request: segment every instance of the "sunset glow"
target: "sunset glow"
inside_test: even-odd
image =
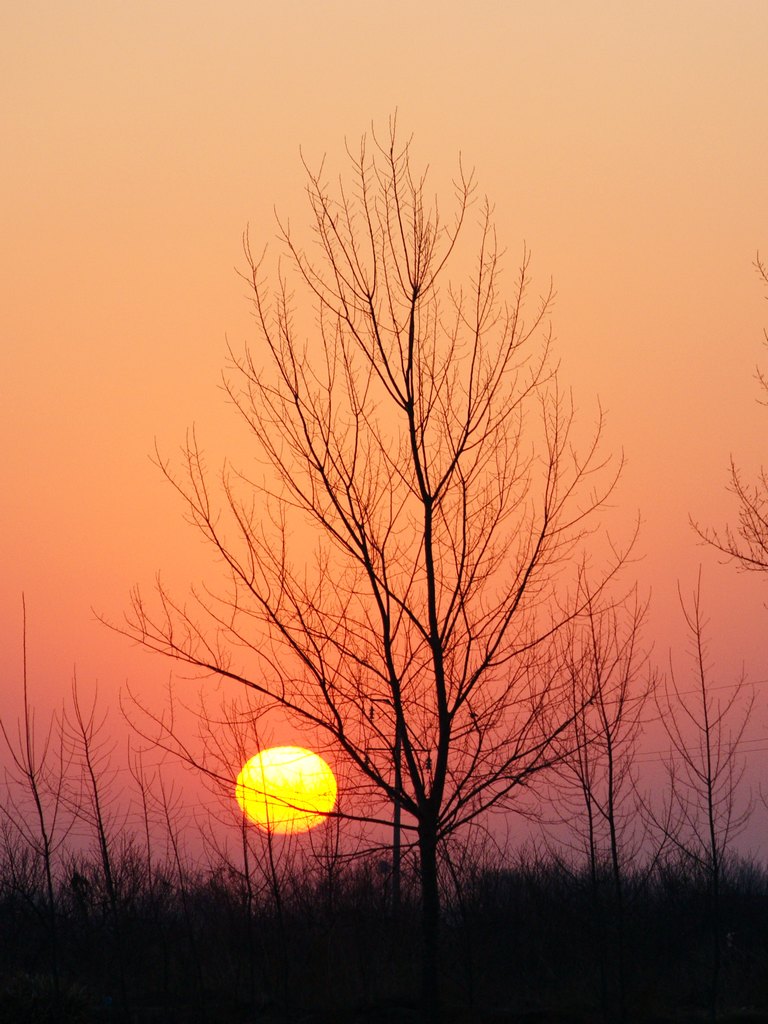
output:
[[[768,640],[768,1],[467,3],[461,1],[141,3],[5,3],[0,36],[2,135],[0,162],[0,383],[0,1020],[271,1021],[485,1022],[507,1014],[538,1020],[768,1022]]]
[[[396,110],[402,140],[413,137],[414,164],[449,227],[458,158],[478,183],[466,230],[474,230],[484,195],[492,202],[505,276],[498,298],[508,302],[524,247],[531,252],[528,318],[553,280],[552,358],[560,367],[563,395],[573,396],[580,442],[604,410],[604,454],[626,462],[603,524],[619,545],[641,524],[632,564],[620,586],[653,596],[643,630],[659,671],[688,647],[677,587],[688,595],[702,567],[702,595],[711,630],[710,656],[724,687],[743,672],[757,689],[745,786],[757,793],[766,771],[766,580],[736,571],[695,535],[688,518],[722,529],[738,512],[727,484],[731,454],[750,482],[766,462],[766,415],[753,374],[767,366],[768,303],[753,264],[758,251],[768,257],[765,55],[768,5],[758,0],[727,4],[496,4],[474,9],[455,0],[380,8],[346,3],[187,5],[123,5],[72,3],[7,5],[3,26],[3,212],[0,436],[4,450],[0,542],[3,683],[0,716],[13,727],[19,712],[22,592],[27,600],[30,699],[41,721],[61,704],[75,666],[84,694],[97,684],[117,750],[125,750],[131,731],[118,709],[127,687],[151,713],[162,716],[168,687],[190,700],[194,685],[176,667],[102,626],[97,613],[121,623],[134,585],[150,588],[158,572],[173,595],[218,584],[221,566],[184,517],[179,497],[152,460],[155,449],[174,467],[187,431],[194,426],[212,477],[227,462],[258,483],[264,478],[251,438],[219,387],[229,351],[257,338],[243,273],[242,233],[248,227],[255,254],[284,260],[275,211],[313,254],[302,160],[335,183],[364,132],[386,137],[387,118]],[[652,787],[667,745],[658,721],[643,734],[643,768]],[[185,800],[215,813],[217,804],[197,774],[187,772]],[[751,850],[765,834],[768,811],[760,800],[739,843]],[[295,320],[312,353],[318,324],[313,303],[302,301]],[[291,536],[290,561],[314,567],[310,530]],[[450,273],[458,290],[477,272],[472,247]],[[291,726],[276,712],[263,732],[283,736]],[[528,834],[522,816],[503,822],[519,839]],[[245,511],[270,524],[268,502]],[[220,696],[234,700],[238,686],[225,684]],[[228,781],[241,765],[225,758]],[[207,688],[213,718],[219,693]],[[447,290],[442,319],[452,316]],[[182,727],[197,735],[191,714]]]

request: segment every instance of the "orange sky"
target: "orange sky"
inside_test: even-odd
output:
[[[654,593],[650,635],[660,664],[680,638],[676,588],[692,589],[701,562],[714,653],[725,683],[742,663],[758,684],[763,711],[748,732],[767,763],[768,583],[738,575],[697,543],[686,522],[689,512],[718,525],[734,513],[724,488],[730,452],[752,473],[766,456],[768,413],[757,405],[753,366],[768,359],[760,344],[768,306],[751,264],[759,248],[768,257],[768,78],[765,61],[768,7],[763,0],[539,3],[323,2],[134,3],[32,2],[5,6],[0,24],[1,178],[0,433],[3,454],[0,511],[0,712],[8,711],[20,679],[20,592],[27,593],[32,683],[42,702],[67,689],[73,668],[111,704],[126,680],[150,692],[167,678],[170,666],[135,651],[95,623],[91,607],[118,616],[134,583],[149,584],[158,568],[179,585],[202,576],[209,561],[148,456],[155,439],[170,453],[193,421],[214,450],[227,450],[232,418],[217,387],[226,341],[253,337],[241,280],[240,234],[248,221],[254,240],[273,237],[273,205],[302,223],[300,145],[312,161],[327,151],[335,168],[344,144],[398,108],[401,128],[415,133],[415,158],[433,166],[435,186],[449,178],[460,150],[495,204],[498,231],[513,264],[527,241],[536,282],[556,281],[554,327],[563,373],[587,422],[598,397],[609,414],[606,442],[629,460],[616,500],[616,523],[642,516],[637,578]]]

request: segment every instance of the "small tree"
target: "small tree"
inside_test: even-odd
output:
[[[661,827],[663,838],[686,861],[692,864],[705,882],[708,908],[707,921],[710,944],[707,997],[711,1019],[715,1019],[719,1000],[722,957],[721,885],[730,845],[748,821],[752,808],[751,800],[740,801],[738,790],[746,767],[740,744],[754,704],[754,694],[745,693],[745,680],[740,677],[722,699],[713,693],[705,637],[706,625],[701,606],[701,576],[689,605],[679,596],[690,638],[693,669],[692,688],[682,689],[670,660],[670,672],[658,692],[659,714],[672,747],[666,766],[668,781],[668,805],[655,823]]]
[[[36,730],[35,713],[29,698],[27,656],[26,602],[22,594],[22,718],[17,721],[15,732],[0,718],[0,731],[11,760],[5,772],[7,787],[4,801],[0,806],[3,821],[30,852],[44,879],[44,889],[40,900],[49,944],[51,972],[55,1004],[58,1010],[61,995],[61,984],[58,903],[55,877],[57,856],[72,826],[72,817],[66,813],[65,792],[68,756],[61,734],[59,716],[53,713],[41,742]]]
[[[644,711],[656,683],[640,638],[647,607],[639,601],[635,591],[618,603],[596,602],[586,587],[583,612],[561,634],[562,656],[569,681],[568,699],[574,722],[562,739],[564,757],[552,784],[556,817],[569,828],[565,844],[587,860],[591,897],[596,918],[602,1006],[604,1019],[626,1019],[625,894],[627,873],[642,845],[644,834],[638,810],[636,752],[644,721]]]
[[[107,712],[97,716],[97,696],[95,692],[89,708],[81,703],[76,675],[72,681],[70,709],[65,708],[62,726],[63,741],[76,776],[71,801],[73,815],[85,824],[97,849],[106,915],[111,924],[114,946],[112,959],[119,983],[121,1009],[126,1014],[128,1010],[128,992],[126,980],[122,895],[116,868],[120,858],[115,856],[114,846],[116,837],[123,831],[113,812],[115,771],[110,766],[111,743],[104,734]],[[121,851],[125,854],[126,848],[124,843]]]
[[[285,224],[279,229],[288,260],[278,268],[276,290],[267,288],[265,256],[255,257],[247,234],[244,241],[259,344],[235,355],[225,389],[249,430],[258,462],[246,474],[226,464],[218,481],[223,501],[217,501],[196,435],[187,437],[181,474],[160,458],[161,467],[186,504],[187,513],[222,561],[229,584],[221,592],[194,590],[191,603],[177,601],[160,585],[158,607],[136,591],[124,631],[148,648],[251,688],[267,711],[277,709],[344,768],[363,803],[354,804],[350,781],[339,812],[362,818],[371,815],[371,800],[390,801],[419,845],[424,936],[423,986],[428,1016],[438,1016],[438,849],[446,836],[491,808],[505,807],[519,784],[561,756],[555,741],[574,719],[551,641],[579,603],[564,584],[592,520],[616,482],[598,453],[599,423],[582,456],[574,449],[572,406],[558,386],[547,323],[551,291],[526,315],[529,256],[526,250],[509,303],[503,300],[501,266],[489,203],[481,203],[474,267],[461,287],[447,280],[465,232],[474,189],[472,177],[458,172],[454,217],[445,224],[391,125],[388,141],[350,153],[354,183],[330,190],[321,171],[306,170],[316,257],[303,248]]]

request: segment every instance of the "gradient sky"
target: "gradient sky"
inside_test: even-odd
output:
[[[499,235],[513,265],[527,242],[535,281],[544,291],[552,275],[557,292],[553,323],[564,377],[587,424],[599,399],[608,415],[606,443],[628,460],[611,519],[620,531],[642,517],[636,577],[653,598],[649,633],[658,663],[666,666],[671,645],[682,669],[685,651],[676,589],[692,590],[700,563],[718,683],[729,683],[742,666],[758,687],[760,709],[749,729],[754,767],[768,764],[768,580],[741,576],[696,542],[687,515],[720,525],[734,514],[725,486],[730,452],[753,474],[768,451],[768,412],[756,404],[755,363],[768,361],[761,344],[768,306],[752,265],[758,249],[768,258],[768,72],[768,5],[763,0],[648,2],[459,3],[454,0],[227,2],[31,2],[5,5],[0,19],[0,238],[0,439],[3,453],[0,510],[0,714],[11,710],[20,680],[21,592],[26,592],[31,682],[41,704],[67,690],[73,671],[113,706],[126,681],[150,694],[166,681],[171,665],[138,652],[97,624],[91,608],[119,618],[133,583],[150,584],[157,569],[180,586],[204,576],[210,561],[149,456],[155,440],[170,454],[193,422],[214,451],[227,451],[233,419],[218,388],[227,337],[236,344],[253,335],[242,281],[240,237],[247,222],[255,241],[274,237],[273,206],[303,222],[300,152],[340,167],[343,145],[397,109],[401,129],[414,134],[414,158],[433,167],[436,188],[451,177],[459,151],[495,204]]]

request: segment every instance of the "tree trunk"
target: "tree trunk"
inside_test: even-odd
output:
[[[428,822],[419,825],[420,876],[422,904],[422,1011],[424,1024],[439,1024],[441,1016],[439,981],[439,938],[440,902],[437,873],[437,838],[434,823]]]

